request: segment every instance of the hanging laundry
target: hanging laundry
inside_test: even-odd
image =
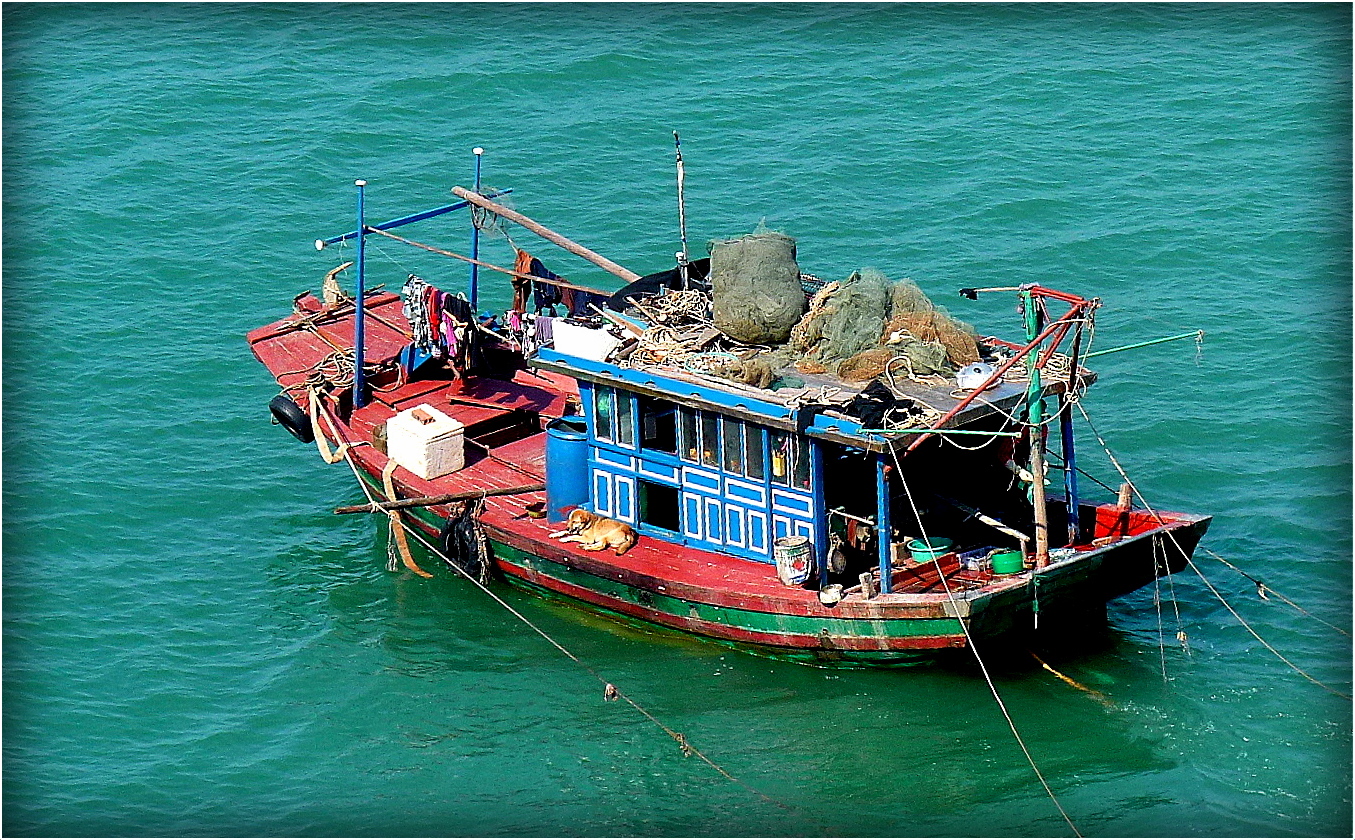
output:
[[[403,299],[402,308],[403,313],[410,326],[413,338],[412,343],[414,347],[424,352],[430,352],[436,343],[429,317],[427,302],[429,289],[433,288],[426,281],[411,273],[401,290]]]
[[[532,290],[533,283],[531,278],[514,275],[511,279],[513,294],[512,312],[525,312],[528,296]],[[531,264],[533,260],[532,256],[521,249],[517,249],[514,271],[520,274],[530,274]]]
[[[553,341],[553,318],[545,316],[538,316],[535,320],[535,335],[536,341],[539,346],[543,346]]]
[[[444,294],[434,287],[429,287],[426,302],[430,331],[433,337],[434,345],[432,352],[435,358],[442,358],[442,350],[445,343],[441,301]]]
[[[533,283],[533,304],[538,314],[543,308],[561,303],[561,288],[553,284],[545,283]],[[529,265],[530,269],[528,273],[546,280],[563,279],[547,269],[539,259],[532,257]]]
[[[573,290],[573,300],[572,305],[567,298],[564,302],[572,316],[587,316],[595,314],[591,307],[596,306],[601,310],[607,303],[610,297],[580,290]]]

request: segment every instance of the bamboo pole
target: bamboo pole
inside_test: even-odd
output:
[[[559,279],[550,279],[520,272],[413,240],[385,231],[372,229],[369,225],[369,233],[374,233],[417,248],[463,261],[498,272],[521,278],[529,279],[535,283],[543,283],[609,298],[612,293],[572,283]]]
[[[370,513],[418,507],[424,507],[445,504],[483,497],[524,494],[544,490],[543,482],[521,486],[475,490],[429,496],[413,497],[391,501],[339,507],[334,509],[334,514]]]
[[[451,191],[457,196],[519,225],[569,252],[581,257],[628,282],[632,282],[640,278],[639,275],[551,230],[515,211],[489,200],[470,190],[457,186]]]

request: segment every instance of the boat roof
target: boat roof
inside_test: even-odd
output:
[[[872,451],[906,446],[930,429],[931,423],[890,433],[866,431],[860,420],[842,411],[870,382],[849,382],[829,374],[806,374],[794,369],[785,371],[806,382],[802,387],[758,388],[671,365],[656,364],[635,368],[570,355],[543,347],[527,360],[530,366],[601,385],[610,385],[693,408],[711,411],[767,426]],[[1028,381],[1002,381],[979,396],[938,429],[994,428],[1017,411],[1026,395]],[[958,389],[954,381],[938,385],[901,376],[892,379],[893,392],[937,411],[944,417],[972,392]],[[1068,381],[1060,379],[1042,384],[1042,397],[1066,393]],[[1094,383],[1097,374],[1080,367],[1081,387]],[[985,343],[1019,351],[1020,345],[989,337]]]

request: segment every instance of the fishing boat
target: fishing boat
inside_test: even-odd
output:
[[[727,242],[733,248],[771,248],[779,295],[741,293],[738,281],[763,282],[768,263],[713,248],[710,260],[691,260],[684,249],[642,277],[507,206],[506,191],[482,188],[478,148],[474,189],[455,187],[456,203],[372,225],[365,220],[365,182],[357,181],[357,227],[314,244],[354,248],[352,259],[327,273],[322,294],[301,293],[288,316],[248,333],[247,343],[281,388],[269,406],[274,419],[326,459],[350,466],[368,500],[337,511],[379,513],[391,521],[391,568],[427,575],[432,557],[483,585],[505,582],[611,614],[773,654],[816,662],[903,664],[1072,622],[1104,620],[1106,603],[1184,568],[1211,519],[1135,505],[1127,485],[1099,500],[1083,496],[1072,420],[1096,374],[1085,367],[1098,301],[1037,285],[961,291],[961,301],[995,293],[1014,295],[1024,316],[1014,341],[968,331],[910,284],[906,288],[864,271],[830,284],[798,271],[794,244],[765,231]],[[515,241],[511,268],[480,259],[480,232],[495,224],[520,227],[620,278],[623,289],[604,291],[556,275]],[[470,266],[467,287],[452,294],[414,274],[398,279],[401,292],[369,287],[366,251],[373,237],[445,255]],[[472,214],[469,256],[396,234],[395,229],[458,210]],[[789,337],[740,335],[729,321],[729,307],[790,311]],[[503,312],[480,311],[480,283],[490,271],[503,276],[514,302]],[[849,314],[867,325],[856,346],[825,351]],[[345,272],[354,279],[351,295],[336,280]]]

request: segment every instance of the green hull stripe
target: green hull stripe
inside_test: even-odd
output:
[[[492,539],[493,556],[589,591],[617,599],[645,610],[677,617],[700,620],[749,631],[817,636],[825,630],[833,637],[892,638],[962,636],[964,632],[958,619],[895,619],[891,620],[845,619],[768,613],[689,601],[602,578],[537,556]],[[405,511],[433,530],[440,530],[442,519],[426,509],[414,509]]]

